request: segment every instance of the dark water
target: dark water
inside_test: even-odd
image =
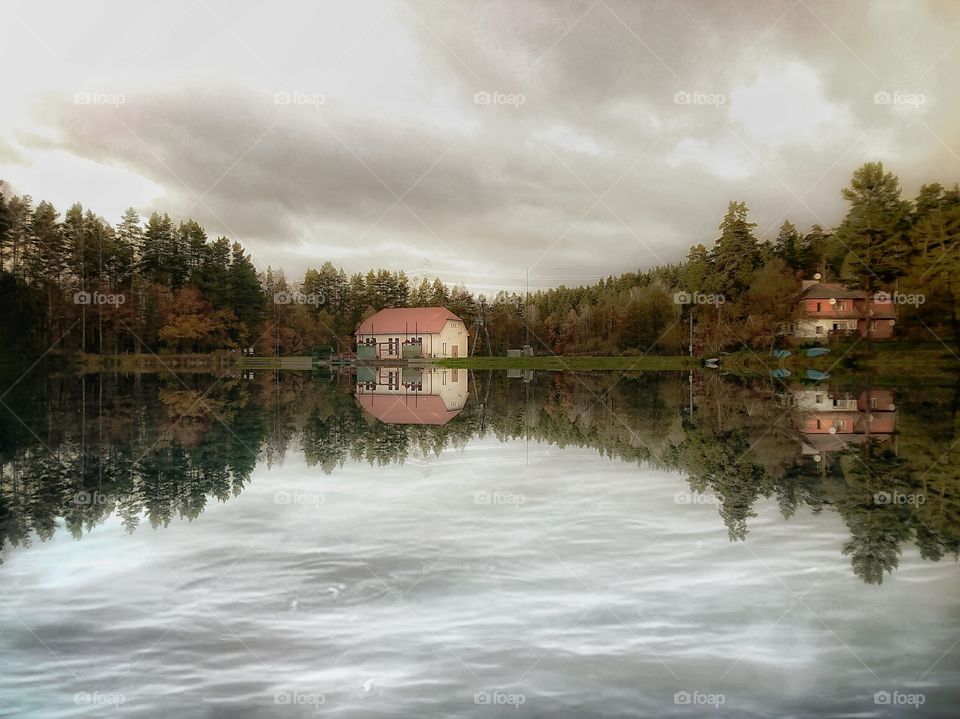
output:
[[[950,381],[907,387],[871,382],[731,381],[713,374],[521,373],[416,372],[388,369],[321,377],[305,373],[155,376],[10,376],[0,387],[0,716],[273,717],[913,716],[955,716],[960,692],[960,457],[957,386]]]

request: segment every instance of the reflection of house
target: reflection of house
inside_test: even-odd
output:
[[[382,422],[393,424],[446,424],[463,409],[468,393],[468,370],[378,366],[362,366],[358,368],[355,396],[365,411]]]
[[[869,439],[884,442],[889,441],[896,430],[896,408],[892,391],[884,389],[871,389],[856,395],[846,392],[832,392],[826,389],[804,389],[793,391],[793,402],[799,414],[800,426],[804,441],[803,454],[814,457],[815,461],[820,461],[823,454],[842,450],[853,444],[862,444]]]
[[[357,354],[359,359],[400,359],[416,357],[439,358],[468,356],[468,334],[463,320],[443,306],[422,308],[390,308],[379,311],[363,322],[356,331]]]
[[[885,339],[892,336],[896,318],[896,311],[892,300],[880,295],[872,297],[862,290],[851,290],[840,284],[811,280],[804,282],[799,301],[803,317],[795,325],[794,336],[802,338],[817,338],[826,339],[831,336],[858,335],[864,336],[869,332],[872,339]],[[877,301],[878,296],[885,301]]]

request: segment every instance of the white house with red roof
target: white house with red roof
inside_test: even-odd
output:
[[[390,424],[420,424],[443,425],[458,415],[465,405],[468,395],[468,371],[464,369],[444,369],[379,365],[375,367],[361,367],[358,372],[355,396],[362,408],[371,416],[382,422]]]
[[[381,310],[362,322],[355,334],[358,358],[384,360],[418,357],[431,358],[468,357],[468,334],[464,321],[445,307],[426,307],[421,308],[390,308]]]

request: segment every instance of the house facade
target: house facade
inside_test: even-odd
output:
[[[444,369],[379,365],[375,366],[359,366],[354,396],[365,411],[379,421],[390,424],[419,424],[440,425],[445,424],[458,415],[465,405],[468,395],[468,371],[464,369]]]
[[[821,339],[825,341],[834,338],[865,336],[869,333],[872,339],[886,339],[893,336],[896,319],[896,311],[892,298],[882,293],[871,297],[863,290],[852,290],[839,283],[831,283],[811,280],[804,282],[799,301],[802,317],[794,325],[794,337],[802,339]]]
[[[447,358],[468,356],[468,334],[464,321],[445,307],[428,307],[424,308],[397,308],[383,309],[361,323],[356,332],[357,355],[359,359],[387,360],[417,358]]]
[[[894,395],[890,390],[875,388],[856,394],[831,390],[827,388],[805,388],[792,391],[793,406],[798,410],[799,428],[802,434],[802,455],[813,457],[817,464],[833,453],[841,452],[852,445],[859,445],[869,441],[893,444],[897,431],[897,408],[894,402]]]

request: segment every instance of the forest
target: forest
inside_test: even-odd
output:
[[[897,567],[902,546],[915,542],[924,558],[934,561],[960,555],[960,475],[956,462],[944,461],[959,440],[960,384],[926,386],[924,393],[898,394],[899,431],[894,442],[854,444],[816,464],[800,451],[805,438],[784,387],[767,379],[733,381],[714,375],[700,375],[692,388],[683,373],[539,373],[530,383],[507,379],[502,373],[472,372],[471,394],[478,398],[446,425],[387,424],[370,420],[354,397],[349,372],[329,378],[266,372],[251,378],[235,372],[210,385],[211,375],[87,374],[79,381],[66,373],[39,375],[12,388],[12,398],[36,433],[9,413],[0,414],[0,549],[48,540],[61,526],[77,538],[116,512],[131,533],[142,524],[163,528],[177,518],[198,519],[210,502],[226,502],[244,491],[258,462],[273,468],[302,453],[308,466],[328,474],[353,461],[379,466],[432,457],[492,432],[502,442],[525,440],[561,447],[591,448],[605,458],[678,472],[677,487],[712,498],[731,542],[746,539],[760,502],[773,500],[786,521],[802,510],[837,512],[850,531],[844,550],[855,573],[868,583],[880,583]],[[923,494],[923,504],[878,505],[871,499],[877,491]]]
[[[381,268],[348,275],[329,261],[290,281],[281,269],[257,268],[243,245],[226,237],[211,238],[197,221],[154,212],[144,219],[132,207],[114,224],[77,203],[61,214],[51,203],[0,191],[0,347],[27,358],[43,352],[66,358],[82,353],[203,353],[252,347],[257,354],[306,355],[316,346],[331,346],[344,353],[352,348],[351,334],[361,320],[383,307],[445,305],[465,320],[473,336],[482,316],[491,335],[488,347],[481,332],[478,353],[500,355],[529,341],[538,354],[596,355],[679,354],[687,347],[687,319],[692,315],[697,348],[708,351],[772,347],[796,318],[800,281],[818,272],[826,279],[871,292],[892,290],[924,296],[923,303],[898,307],[897,336],[914,341],[943,341],[960,349],[958,310],[960,285],[960,187],[925,183],[913,200],[904,198],[897,176],[875,161],[856,169],[842,195],[849,207],[840,225],[830,230],[815,224],[803,232],[786,218],[774,237],[759,238],[745,202],[731,201],[714,238],[692,246],[682,262],[610,276],[590,286],[558,287],[526,294],[502,291],[487,299],[437,278],[414,281],[403,272]]]

